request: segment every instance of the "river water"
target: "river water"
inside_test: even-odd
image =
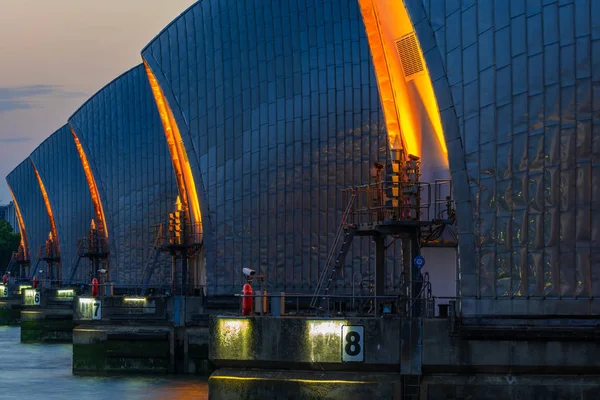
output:
[[[0,327],[0,400],[16,399],[65,400],[71,399],[96,400],[119,400],[123,399],[142,400],[178,400],[199,399],[203,400],[208,398],[208,384],[198,378],[187,379],[168,377],[81,377],[72,375],[72,345],[20,344],[20,327]]]

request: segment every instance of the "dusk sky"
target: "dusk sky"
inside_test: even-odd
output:
[[[196,1],[187,0],[0,0],[0,204],[7,204],[11,199],[5,180],[6,175],[23,160],[45,139],[64,124],[74,111],[93,94],[122,73],[141,62],[140,50],[171,21]]]

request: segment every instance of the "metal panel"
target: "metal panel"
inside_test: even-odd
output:
[[[69,127],[65,125],[54,133],[47,139],[32,153],[30,157],[36,167],[45,187],[53,213],[58,234],[63,280],[68,279],[78,260],[77,249],[78,239],[86,237],[93,214],[93,208],[89,191],[83,171],[81,162],[74,143]],[[78,282],[88,281],[89,275],[86,261],[82,260],[74,280]]]
[[[6,178],[8,184],[19,207],[23,220],[27,240],[28,250],[32,267],[36,267],[39,261],[38,252],[41,246],[44,246],[50,232],[50,224],[48,215],[36,176],[30,159],[28,158],[16,167]]]
[[[455,146],[459,154],[449,156],[455,184],[463,169],[460,157],[464,158],[472,193],[469,200],[463,192],[455,193],[458,202],[470,202],[473,213],[458,213],[458,224],[464,226],[474,225],[466,234],[475,236],[473,253],[461,250],[463,314],[507,313],[520,314],[595,314],[599,308],[593,304],[600,291],[600,250],[595,222],[599,221],[598,196],[593,183],[599,180],[597,176],[600,154],[597,136],[597,107],[594,101],[596,95],[597,45],[592,40],[600,37],[593,29],[598,18],[596,2],[582,1],[562,5],[557,1],[531,2],[512,0],[509,8],[505,0],[480,0],[470,7],[448,11],[448,2],[443,0],[405,0],[410,13],[416,16],[423,8],[431,23],[417,27],[417,35],[431,35],[428,29],[436,29],[437,52],[444,60],[453,95],[456,126],[446,122],[444,128],[460,129],[465,147]],[[476,27],[480,41],[478,61],[467,55],[471,41],[464,35]],[[468,77],[472,67],[478,67],[478,77],[473,83],[459,78],[458,72],[464,69],[469,62]],[[588,305],[569,300],[575,297],[587,299]],[[454,56],[458,48],[464,53],[462,61]],[[445,7],[447,15],[443,21],[439,11]],[[489,121],[496,115],[492,135]],[[479,92],[479,106],[474,106],[472,99],[477,97]],[[490,102],[490,93],[495,91],[495,101]],[[466,258],[473,254],[477,257],[473,262]],[[475,8],[478,16],[477,22],[472,16]],[[449,115],[442,110],[442,119]]]
[[[86,154],[96,182],[105,213],[110,250],[110,280],[119,284],[140,283],[144,269],[151,260],[153,240],[152,226],[167,222],[169,212],[173,211],[177,193],[174,174],[160,120],[143,65],[139,65],[117,78],[102,89],[87,102],[69,119],[69,123],[77,135]],[[167,256],[163,254],[157,267],[170,265]],[[165,281],[166,277],[154,274],[154,279]]]
[[[387,137],[367,40],[357,2],[326,0],[275,2],[265,0],[227,1],[206,0],[196,4],[171,24],[143,50],[142,55],[156,77],[175,116],[189,156],[201,205],[206,250],[208,293],[213,294],[238,293],[243,283],[242,267],[254,268],[267,276],[266,289],[272,291],[312,292],[325,259],[345,205],[341,195],[341,188],[369,181],[369,166],[374,160],[385,162],[387,155]],[[340,284],[349,292],[353,281],[365,278],[374,260],[373,247],[367,238],[361,238],[354,243],[347,259]],[[388,250],[388,290],[393,291],[400,283],[399,249]]]

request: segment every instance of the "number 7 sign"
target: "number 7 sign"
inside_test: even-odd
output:
[[[346,325],[342,327],[342,362],[364,362],[364,326],[348,326]]]
[[[92,320],[101,320],[101,301],[99,300],[95,300],[92,304]]]

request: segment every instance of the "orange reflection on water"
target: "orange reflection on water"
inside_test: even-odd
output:
[[[176,382],[170,381],[168,387],[162,387],[154,388],[146,394],[145,399],[150,400],[199,400],[208,398],[208,387],[207,382],[192,382],[188,381]]]

